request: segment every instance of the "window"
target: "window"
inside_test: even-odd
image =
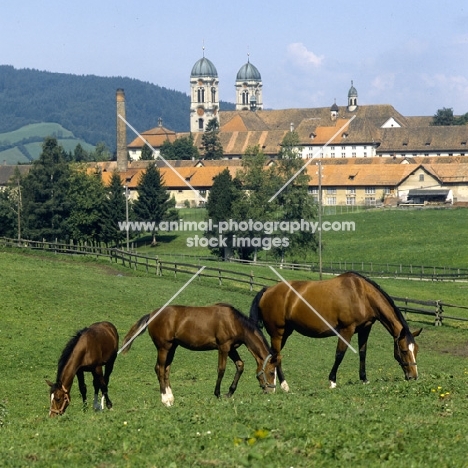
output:
[[[249,103],[249,93],[248,91],[244,91],[243,93],[242,91],[242,104],[244,105],[248,105]]]
[[[197,93],[198,102],[200,103],[204,103],[204,98],[205,98],[204,94],[205,92],[204,88],[198,88]]]
[[[424,174],[419,174],[419,180],[420,182],[424,181]]]
[[[346,205],[355,205],[356,203],[356,198],[353,196],[348,196],[350,195],[346,196]]]
[[[345,153],[341,153],[341,157],[344,158],[346,158],[346,154]]]
[[[199,130],[203,130],[204,126],[204,122],[202,118],[198,119],[198,128]]]
[[[367,206],[371,206],[376,204],[376,200],[375,197],[365,197],[365,205]]]
[[[349,194],[354,194],[355,196],[356,192],[356,188],[354,187],[348,187],[346,191],[348,195]]]
[[[331,154],[331,158],[335,158],[335,154],[333,151]]]
[[[308,187],[308,193],[311,194],[318,194],[318,188],[316,187]]]
[[[326,204],[329,205],[336,205],[336,197],[334,196],[328,196],[326,199]]]
[[[375,194],[375,187],[366,187],[365,190],[365,194]]]
[[[337,192],[336,188],[332,187],[328,188],[327,187],[326,193],[330,195],[333,195],[337,193]]]

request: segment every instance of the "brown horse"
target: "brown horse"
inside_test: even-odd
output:
[[[368,337],[372,326],[377,319],[394,338],[394,356],[402,368],[407,380],[418,378],[418,372],[416,362],[418,347],[413,338],[422,331],[411,333],[401,312],[389,295],[385,292],[373,281],[355,272],[348,272],[330,280],[320,281],[292,281],[288,283],[282,282],[270,288],[265,288],[256,295],[251,306],[250,317],[257,325],[261,320],[271,338],[272,351],[279,354],[294,330],[308,337],[321,338],[339,335],[334,364],[329,375],[330,387],[335,388],[337,370],[343,359],[352,336],[357,332],[360,361],[359,375],[362,382],[367,383],[365,363]],[[284,377],[280,361],[277,369],[281,387],[284,391],[289,391],[289,387]]]
[[[176,350],[179,345],[187,349],[195,351],[218,350],[218,374],[214,394],[219,398],[221,382],[225,372],[227,356],[233,361],[236,367],[236,373],[233,381],[226,396],[230,397],[235,392],[239,380],[244,369],[244,364],[239,355],[237,349],[242,343],[246,346],[257,362],[257,378],[264,392],[272,392],[275,388],[277,356],[271,354],[267,341],[261,331],[244,315],[229,304],[219,303],[211,306],[201,307],[175,305],[156,310],[144,316],[134,324],[125,337],[122,349],[124,354],[129,350],[133,339],[141,334],[148,328],[150,336],[157,349],[157,359],[155,371],[159,381],[162,404],[172,407],[174,400],[170,380],[170,368]]]
[[[91,372],[93,376],[94,396],[94,402],[93,406],[95,410],[101,410],[104,405],[104,399],[109,410],[113,405],[108,395],[108,388],[109,378],[112,372],[118,349],[118,333],[114,325],[109,322],[97,322],[77,332],[69,341],[63,350],[58,363],[56,382],[46,381],[50,387],[50,407],[49,416],[62,415],[70,403],[70,392],[75,375],[78,379],[79,387],[85,409],[87,404],[87,388],[85,384],[84,372]],[[98,401],[99,389],[102,393],[101,405]],[[106,369],[103,375],[103,365]]]

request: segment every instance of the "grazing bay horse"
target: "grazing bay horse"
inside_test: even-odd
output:
[[[87,388],[85,384],[84,372],[91,372],[93,376],[94,396],[93,408],[100,411],[104,405],[104,399],[108,410],[113,406],[108,394],[108,388],[109,378],[112,372],[118,349],[118,333],[114,325],[109,322],[97,322],[77,332],[69,341],[63,350],[58,363],[56,382],[46,381],[50,387],[50,407],[49,416],[62,415],[70,403],[70,391],[76,374],[84,406],[85,408],[87,404]],[[98,401],[98,391],[102,392],[101,405]],[[103,375],[103,365],[106,369]]]
[[[159,383],[162,403],[167,406],[172,406],[174,402],[170,381],[170,369],[176,350],[178,346],[194,351],[218,350],[218,375],[214,393],[216,397],[220,396],[221,382],[225,372],[227,356],[233,361],[236,367],[235,377],[226,396],[230,397],[235,392],[239,380],[244,370],[244,363],[239,356],[237,348],[244,344],[256,360],[257,366],[257,378],[264,392],[274,392],[276,385],[276,367],[278,363],[277,355],[271,353],[267,342],[263,334],[248,318],[229,304],[218,303],[214,305],[202,307],[175,305],[156,310],[144,316],[134,324],[125,337],[122,349],[124,354],[128,351],[134,338],[142,334],[147,327],[149,334],[157,350],[157,358],[155,370]]]
[[[375,321],[379,320],[394,339],[394,357],[403,369],[406,380],[417,379],[418,373],[416,362],[418,347],[414,339],[421,331],[411,332],[401,312],[392,299],[377,283],[355,272],[348,272],[332,279],[321,281],[292,281],[288,283],[282,282],[272,287],[265,288],[257,294],[251,305],[250,317],[257,325],[261,320],[271,338],[271,351],[279,355],[289,336],[295,331],[312,338],[321,338],[339,335],[334,364],[329,375],[330,387],[336,387],[336,375],[352,336],[357,332],[360,360],[359,375],[362,382],[367,383],[366,369],[365,365],[368,336]],[[290,391],[279,361],[277,369],[281,387],[285,391]]]

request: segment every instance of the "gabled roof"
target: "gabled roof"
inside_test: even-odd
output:
[[[177,136],[176,132],[173,131],[161,126],[157,126],[140,134],[141,136],[136,137],[128,146],[129,149],[139,149],[143,147],[145,143],[144,139],[154,148],[158,148],[162,146],[165,141],[172,142],[176,140]],[[141,138],[143,136],[144,140]]]

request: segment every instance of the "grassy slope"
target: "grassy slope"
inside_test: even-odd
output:
[[[22,140],[34,137],[40,138],[41,142],[29,143],[25,145],[28,151],[34,159],[38,158],[42,150],[42,141],[45,137],[54,135],[66,151],[73,151],[79,143],[87,151],[91,151],[94,147],[80,139],[74,137],[73,133],[56,123],[46,122],[27,125],[17,130],[10,132],[0,133],[0,142],[8,142],[11,144],[20,143]],[[4,160],[9,164],[14,164],[28,162],[24,156],[18,149],[13,148],[8,150],[0,152],[0,161]]]
[[[355,223],[355,231],[328,231],[322,233],[323,251],[323,261],[325,265],[331,262],[361,262],[390,263],[410,265],[464,267],[468,266],[468,250],[465,246],[466,242],[466,231],[468,227],[468,208],[439,210],[432,209],[422,210],[406,210],[402,209],[386,210],[373,210],[325,216],[322,221],[336,222],[351,221]],[[210,255],[207,248],[186,248],[187,238],[196,235],[202,236],[203,232],[196,232],[163,233],[159,236],[160,244],[156,249],[148,247],[151,241],[149,237],[142,241],[142,251],[155,254],[200,255]],[[195,221],[203,220],[204,210],[185,210],[180,214],[180,218]],[[317,262],[318,254],[311,252],[306,261]],[[266,253],[266,258],[272,260],[271,254]],[[265,259],[265,252],[259,256]]]

